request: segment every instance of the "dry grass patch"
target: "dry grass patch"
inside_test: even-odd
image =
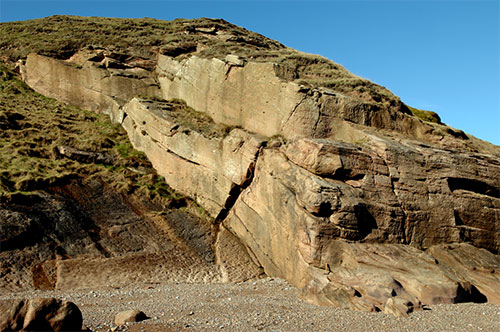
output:
[[[176,123],[186,129],[201,133],[203,136],[211,138],[217,138],[224,137],[235,127],[213,122],[215,121],[207,114],[202,112],[199,112],[188,106],[183,100],[177,99],[166,100],[159,98],[141,97],[140,100],[142,104],[147,104],[149,109],[167,118],[171,118]]]
[[[12,62],[25,57],[31,52],[37,53],[58,58],[68,58],[81,48],[91,46],[104,48],[146,58],[152,57],[155,52],[162,52],[162,49],[170,49],[188,44],[203,44],[206,48],[226,52],[225,46],[248,44],[256,48],[278,48],[284,46],[263,36],[239,27],[220,19],[201,18],[192,20],[178,19],[171,21],[166,21],[149,18],[134,19],[68,16],[57,15],[44,18],[25,21],[0,23],[0,53]],[[220,33],[223,37],[217,37],[216,32]],[[196,51],[196,48],[189,51]]]

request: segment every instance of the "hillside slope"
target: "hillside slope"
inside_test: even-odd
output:
[[[172,190],[154,170],[144,154],[134,150],[121,126],[112,124],[107,116],[68,106],[34,92],[11,71],[2,66],[0,72],[0,237],[1,244],[0,287],[5,290],[36,289],[66,289],[131,285],[137,283],[176,281],[204,282],[225,280],[221,270],[227,269],[223,264],[216,265],[214,247],[216,233],[211,219],[201,207],[188,198]],[[139,265],[135,263],[139,258],[150,263]],[[238,280],[236,272],[231,279]]]
[[[213,218],[210,222],[189,222],[191,217],[174,224],[199,235],[183,240],[191,248],[212,248],[203,250],[216,265],[194,273],[204,281],[241,280],[260,274],[260,268],[269,276],[281,277],[303,290],[308,299],[316,303],[404,315],[429,304],[474,301],[500,303],[500,220],[500,148],[442,124],[436,115],[409,108],[386,89],[349,73],[344,68],[320,56],[305,54],[221,20],[208,19],[164,21],[145,19],[136,20],[55,16],[38,20],[1,24],[0,36],[9,41],[0,45],[0,55],[10,67],[16,66],[23,80],[37,92],[65,103],[106,115],[124,128],[133,146],[146,154],[152,165],[171,187],[194,200]],[[82,150],[96,161],[123,150],[113,137],[86,146],[76,142],[69,149],[55,137],[37,152],[42,156],[53,154],[56,168],[60,158]],[[51,118],[43,121],[69,130],[79,142],[87,125],[62,117],[65,123]],[[16,173],[9,165],[3,179],[4,187],[21,191],[27,172]],[[7,111],[4,122],[15,127],[35,114],[9,115]],[[88,170],[78,164],[78,173],[88,174],[90,181],[101,173],[99,164]],[[132,194],[140,201],[146,192],[133,190],[143,182],[141,177],[131,179]],[[130,167],[103,167],[112,174],[130,171]],[[67,189],[79,198],[93,182],[83,182],[83,190]],[[41,188],[52,187],[42,168]],[[102,194],[92,194],[86,204],[93,206]],[[12,135],[4,144],[6,153],[12,151]],[[144,184],[148,188],[162,186],[153,175],[153,184]],[[54,174],[61,174],[72,165],[65,164]],[[72,279],[64,285],[79,285],[80,279]],[[78,111],[90,120],[99,116]],[[105,235],[100,244],[114,243]],[[166,275],[162,280],[177,280]],[[121,271],[127,276],[126,263]],[[143,172],[132,167],[132,173]]]

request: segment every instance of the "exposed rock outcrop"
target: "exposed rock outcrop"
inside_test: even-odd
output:
[[[186,122],[179,120],[180,115],[185,117],[183,109],[179,110],[168,103],[143,101],[134,98],[124,109],[125,118],[122,125],[127,131],[132,142],[137,149],[146,152],[149,158],[159,172],[171,186],[193,198],[206,208],[211,215],[216,217],[225,210],[230,208],[239,193],[253,174],[253,169],[257,156],[264,141],[262,137],[251,134],[244,130],[236,128],[231,130],[226,134],[226,128],[219,128],[209,119],[203,119],[193,126],[197,121],[196,117],[200,115],[193,112],[187,117]],[[204,129],[211,129],[208,133]]]
[[[106,50],[81,51],[68,62],[30,54],[22,71],[26,82],[39,92],[82,107],[108,113],[114,121],[122,124],[136,148],[146,153],[154,166],[172,187],[195,199],[215,218],[220,230],[215,247],[224,250],[234,248],[245,257],[226,265],[225,276],[234,275],[235,266],[255,261],[268,275],[281,277],[304,289],[309,299],[318,303],[404,315],[429,304],[440,303],[499,301],[500,203],[500,151],[497,147],[442,124],[425,122],[414,116],[398,98],[378,87],[375,93],[366,93],[354,86],[351,90],[334,84],[312,85],[298,79],[319,77],[311,66],[328,66],[332,77],[340,74],[335,64],[287,50],[287,60],[293,55],[294,62],[232,54],[209,57],[201,44],[180,52],[159,52],[148,69],[133,67],[129,57],[112,57]],[[189,107],[179,107],[179,101],[159,101],[157,97],[183,99]],[[213,32],[194,29],[188,33],[203,33],[221,39],[215,27]],[[227,261],[228,254],[220,252],[214,254],[219,262]],[[307,59],[311,73],[305,73],[303,67]],[[239,276],[257,273],[254,267]]]
[[[115,121],[120,121],[118,109],[134,96],[146,95],[151,96],[159,95],[159,86],[151,72],[141,67],[133,67],[118,61],[112,58],[115,54],[101,50],[94,53],[77,56],[75,61],[67,61],[57,60],[34,54],[27,57],[26,62],[26,70],[22,71],[24,80],[36,91],[47,96],[53,96],[62,101],[86,109],[110,115],[111,119]],[[80,60],[83,56],[85,61]]]
[[[287,138],[308,137],[337,139],[351,142],[363,140],[366,127],[381,129],[401,135],[452,148],[480,149],[492,152],[492,147],[457,130],[437,123],[424,122],[416,117],[394,96],[395,103],[401,106],[395,107],[351,96],[328,88],[307,86],[296,80],[286,80],[276,74],[276,63],[269,61],[244,61],[233,55],[223,61],[217,58],[205,58],[194,55],[182,60],[159,54],[156,60],[143,60],[155,63],[154,72],[138,66],[134,58],[101,50],[84,50],[67,60],[54,59],[36,54],[30,54],[21,69],[25,81],[38,92],[83,108],[109,114],[112,120],[121,123],[123,119],[122,106],[133,97],[160,97],[166,99],[176,98],[184,100],[197,111],[206,113],[217,123],[244,128],[249,131],[269,137],[279,135]],[[107,64],[112,60],[117,64],[113,67]],[[360,131],[354,124],[363,125]]]
[[[21,290],[54,289],[65,291],[69,289],[132,286],[163,282],[197,282],[242,281],[259,275],[263,272],[251,261],[238,239],[228,233],[217,232],[218,228],[202,207],[170,188],[154,170],[145,155],[133,149],[123,128],[119,125],[113,125],[106,116],[68,106],[36,93],[16,77],[15,73],[0,64],[0,95],[0,134],[0,286],[2,294]],[[215,246],[233,251],[228,255],[215,255]],[[172,106],[184,108],[183,104],[176,102]]]
[[[500,262],[497,256],[465,244],[449,246],[437,245],[425,252],[420,251],[411,246],[380,244],[358,244],[332,241],[329,246],[328,253],[323,254],[326,260],[322,261],[327,271],[309,271],[315,276],[305,288],[316,301],[323,304],[331,304],[371,311],[384,311],[403,315],[426,305],[445,303],[475,302],[479,303],[488,302],[498,303],[497,295],[492,294],[489,287],[498,288],[500,275],[492,267],[497,266]],[[436,259],[433,253],[439,250],[447,255],[457,249],[461,254],[472,252],[475,258],[472,266],[468,266],[466,259],[462,258],[453,262]],[[481,269],[488,265],[487,271],[478,272],[474,278],[465,271],[474,267]],[[484,283],[473,282],[475,278],[485,278]],[[460,267],[462,272],[450,272]]]

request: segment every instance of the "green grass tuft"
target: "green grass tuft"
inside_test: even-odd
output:
[[[408,106],[408,107],[413,115],[424,121],[436,123],[441,124],[441,120],[438,114],[432,111],[422,110],[418,109]]]

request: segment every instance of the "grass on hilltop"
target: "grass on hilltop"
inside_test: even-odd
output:
[[[148,18],[136,19],[60,16],[53,16],[28,21],[0,23],[0,56],[13,62],[26,57],[28,53],[33,52],[58,58],[68,58],[80,49],[86,47],[105,48],[111,51],[150,59],[157,52],[182,57],[188,54],[195,54],[201,57],[224,59],[227,54],[236,54],[256,62],[272,62],[276,64],[276,74],[284,80],[293,81],[312,87],[326,87],[370,103],[381,103],[391,106],[398,104],[399,98],[383,87],[354,75],[341,66],[323,57],[304,53],[288,48],[278,42],[219,19],[210,19],[204,18],[191,20],[179,19],[172,21],[165,21]],[[214,32],[210,32],[210,28],[215,28]]]
[[[209,19],[203,18],[191,20],[179,19],[168,21],[146,18],[136,19],[66,16],[57,15],[46,18],[14,22],[0,23],[0,53],[10,61],[16,61],[25,57],[31,52],[37,53],[58,58],[68,58],[81,48],[89,46],[100,47],[136,56],[151,57],[155,52],[172,51],[172,47],[200,43],[209,48],[215,49],[220,46],[245,45],[245,49],[273,49],[284,48],[284,46],[261,35],[236,26],[220,19]],[[210,33],[204,33],[196,30],[214,27],[219,31],[223,31],[229,38],[216,38]],[[195,49],[187,48],[189,52],[197,51]],[[225,47],[221,52],[227,54]]]
[[[436,112],[424,110],[417,109],[409,106],[409,108],[413,115],[423,120],[424,121],[436,123],[440,124],[441,120],[439,116]]]

